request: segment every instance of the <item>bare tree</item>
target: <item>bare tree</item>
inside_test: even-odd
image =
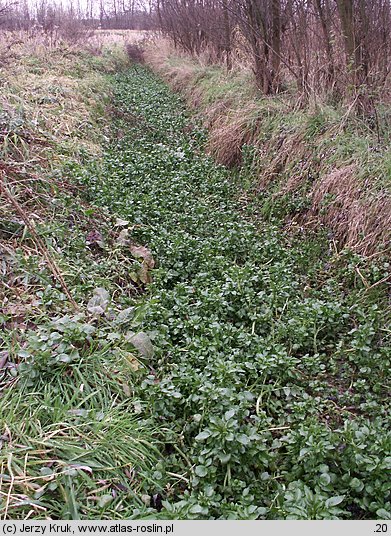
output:
[[[282,91],[291,78],[295,80],[298,91],[305,97],[314,91],[321,92],[329,91],[335,97],[353,96],[361,106],[365,99],[365,87],[380,88],[386,84],[390,73],[390,53],[391,39],[389,30],[391,18],[390,0],[159,0],[155,0],[155,6],[158,24],[161,30],[173,40],[174,45],[196,55],[208,49],[211,58],[226,62],[227,68],[231,68],[235,37],[238,31],[245,40],[247,52],[251,56],[255,79],[258,86],[266,95]]]

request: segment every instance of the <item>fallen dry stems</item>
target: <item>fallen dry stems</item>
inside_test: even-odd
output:
[[[62,274],[55,261],[49,252],[43,241],[37,233],[31,220],[26,212],[10,192],[7,187],[5,179],[5,174],[4,170],[1,170],[0,175],[1,179],[0,186],[0,192],[13,207],[18,214],[23,220],[31,235],[54,277],[60,285],[75,310],[78,310],[78,306],[71,294],[62,275]]]

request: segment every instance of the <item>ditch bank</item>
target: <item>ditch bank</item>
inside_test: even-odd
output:
[[[389,230],[391,226],[391,154],[389,146],[390,132],[390,113],[387,104],[379,105],[374,117],[364,119],[355,117],[351,105],[340,106],[314,99],[305,105],[288,91],[275,97],[263,97],[255,87],[251,73],[244,69],[227,73],[223,66],[209,64],[179,53],[162,41],[158,47],[149,46],[145,55],[147,63],[181,93],[209,131],[207,150],[218,162],[231,167],[239,167],[242,171],[243,185],[258,196],[263,207],[263,216],[270,218],[283,218],[292,231],[298,227],[327,228],[334,238],[338,248],[348,247],[361,254],[370,255],[389,250]]]
[[[3,518],[103,519],[306,519],[389,518],[388,476],[390,443],[388,416],[389,332],[385,313],[387,298],[384,282],[390,268],[386,262],[366,259],[348,251],[340,252],[321,234],[288,235],[275,220],[256,214],[258,205],[243,195],[243,177],[205,155],[208,134],[192,117],[181,98],[147,68],[136,66],[104,79],[111,99],[112,122],[100,155],[66,160],[56,173],[77,192],[57,188],[45,213],[35,228],[62,274],[77,311],[73,307],[43,261],[28,230],[13,238],[16,252],[9,250],[11,266],[9,273],[19,292],[6,288],[7,306],[15,306],[15,292],[24,306],[2,313],[4,339],[1,347],[0,454],[2,501],[0,511]]]

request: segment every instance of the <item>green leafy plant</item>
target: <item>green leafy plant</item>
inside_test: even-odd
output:
[[[10,425],[20,444],[34,445],[34,431],[58,463],[44,469],[45,491],[61,465],[82,461],[89,469],[78,469],[57,484],[64,494],[41,499],[48,511],[59,517],[65,510],[88,518],[233,519],[361,519],[389,516],[390,493],[387,484],[390,444],[386,371],[389,365],[389,336],[385,314],[377,302],[384,299],[384,286],[377,284],[378,296],[371,295],[370,288],[389,268],[380,260],[360,273],[370,285],[360,284],[356,275],[364,260],[351,254],[336,254],[323,234],[292,236],[282,230],[279,211],[268,221],[257,216],[258,197],[243,204],[239,177],[203,154],[205,134],[189,116],[180,98],[145,67],[136,66],[112,78],[116,110],[110,139],[101,162],[69,166],[68,171],[89,202],[118,217],[128,236],[108,228],[88,251],[81,235],[68,242],[64,233],[57,240],[69,254],[67,261],[73,270],[81,258],[84,267],[72,283],[73,295],[80,296],[84,314],[53,316],[21,336],[14,368],[21,381],[0,400],[2,419],[7,405],[16,417],[30,420],[27,432],[14,422]],[[129,254],[134,243],[144,245],[156,261],[150,278],[141,283],[136,279],[143,262]],[[58,454],[62,422],[68,428],[65,454]],[[96,478],[103,479],[105,488],[92,500]],[[86,460],[98,462],[98,451],[102,466],[95,469]],[[58,431],[54,445],[50,431]],[[76,434],[78,449],[71,451]],[[316,120],[310,128],[322,128]]]

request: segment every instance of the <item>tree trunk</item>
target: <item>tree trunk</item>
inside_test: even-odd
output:
[[[351,75],[353,86],[356,87],[357,83],[356,77],[357,75],[357,61],[358,59],[356,47],[357,47],[354,25],[354,0],[337,0],[338,11],[340,19],[345,51],[346,63],[348,71]]]
[[[227,71],[230,71],[232,68],[232,53],[231,32],[230,21],[229,17],[228,8],[228,0],[223,0],[222,4],[223,10],[224,34],[224,46],[226,57],[226,63]]]
[[[330,23],[329,10],[328,8],[326,14],[324,9],[321,0],[314,0],[315,7],[319,18],[322,30],[324,43],[328,65],[327,66],[327,81],[330,86],[334,81],[334,67],[333,52],[331,40],[329,24]]]
[[[272,26],[271,33],[272,31],[271,42],[271,86],[273,92],[278,92],[280,85],[280,69],[281,47],[281,0],[272,0]]]

